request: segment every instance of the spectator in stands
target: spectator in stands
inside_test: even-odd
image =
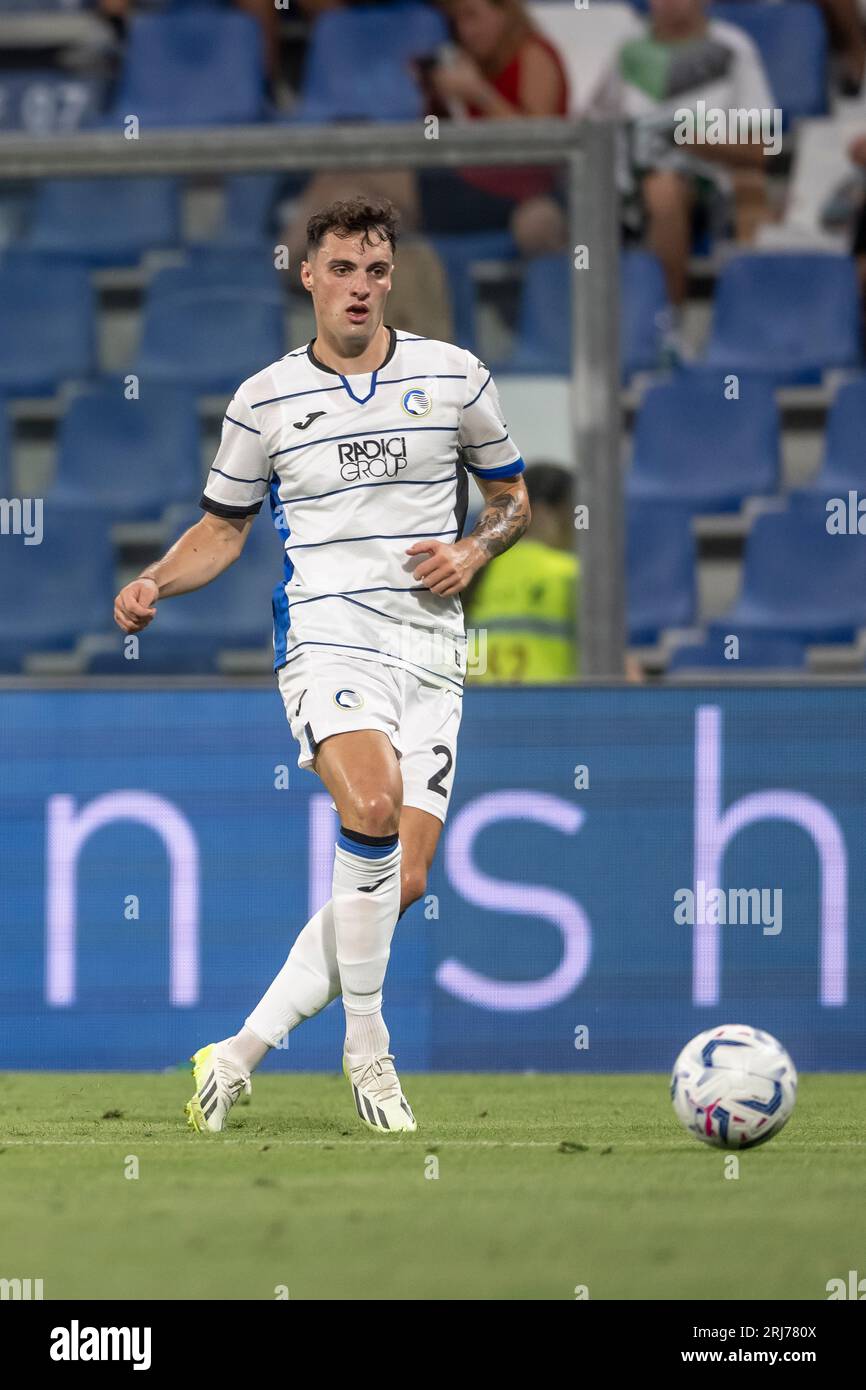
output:
[[[469,626],[486,635],[486,669],[471,678],[489,683],[556,683],[574,680],[578,673],[577,621],[579,564],[575,553],[573,482],[571,472],[554,463],[536,463],[526,468],[525,477],[532,510],[531,522],[523,538],[510,550],[490,563],[465,595]],[[477,659],[484,657],[483,637],[477,639]]]
[[[861,89],[866,68],[866,32],[864,28],[863,15],[858,6],[858,0],[817,0],[824,15],[832,46],[837,58],[839,83],[844,95],[857,95]]]
[[[836,64],[835,78],[841,94],[845,96],[856,96],[860,91],[866,71],[866,7],[858,0],[814,0],[823,15]],[[784,25],[784,10],[780,9],[776,20],[780,25]],[[784,5],[788,0],[775,0],[779,5]]]
[[[685,299],[688,263],[697,212],[705,217],[718,210],[720,194],[727,200],[734,194],[736,239],[747,242],[767,216],[764,145],[756,142],[677,144],[678,110],[696,111],[701,101],[705,111],[774,110],[773,96],[760,57],[750,37],[733,25],[707,18],[703,0],[650,0],[646,32],[624,42],[604,83],[595,114],[624,117],[628,123],[628,151],[622,173],[633,211],[641,222],[646,244],[662,260],[671,304],[679,307]],[[671,336],[675,346],[678,336],[675,324]]]
[[[861,188],[859,198],[859,208],[856,214],[853,229],[851,251],[856,260],[864,322],[866,322],[866,192]],[[848,147],[848,157],[860,170],[866,170],[866,133],[853,138]]]
[[[555,47],[534,25],[522,0],[444,0],[457,40],[456,48],[444,51],[427,75],[427,83],[441,113],[480,119],[510,120],[523,116],[566,116],[569,103],[568,83],[563,63]],[[559,251],[566,246],[566,223],[562,201],[557,198],[557,172],[549,168],[526,167],[486,167],[424,171],[418,176],[422,224],[428,232],[471,231],[510,227],[521,251],[528,255]]]
[[[358,173],[324,173],[313,177],[295,209],[284,237],[293,264],[303,253],[306,222],[314,210],[334,199],[356,195],[390,198],[401,211],[404,228],[429,233],[511,229],[521,250],[528,255],[562,250],[566,243],[566,221],[563,203],[556,195],[557,171],[548,168],[485,168],[421,171],[387,170]],[[430,115],[508,120],[526,116],[564,116],[568,109],[567,77],[558,53],[533,25],[521,0],[444,0],[459,42],[420,65],[419,76],[428,90]]]

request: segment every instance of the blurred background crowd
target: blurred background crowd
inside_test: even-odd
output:
[[[0,180],[0,496],[45,499],[46,546],[0,547],[0,587],[7,597],[0,623],[0,672],[113,674],[130,670],[108,612],[113,592],[194,518],[203,472],[214,455],[225,401],[241,379],[312,335],[312,313],[297,278],[310,213],[336,196],[386,195],[399,207],[403,228],[389,318],[397,327],[467,345],[494,369],[510,426],[527,459],[535,519],[526,540],[490,568],[468,598],[469,620],[488,631],[487,680],[555,682],[580,676],[574,514],[581,487],[569,416],[571,259],[563,172],[556,167],[397,168],[388,160],[387,122],[438,118],[443,140],[450,121],[604,117],[619,123],[616,180],[621,197],[621,345],[630,674],[651,677],[731,669],[729,636],[737,635],[737,668],[860,673],[866,663],[866,552],[852,535],[826,529],[826,499],[856,493],[866,473],[862,309],[866,272],[866,5],[857,0],[652,0],[627,5],[616,0],[450,0],[362,5],[319,0],[0,0],[0,136],[121,130],[132,114],[143,140],[151,130],[252,124],[363,123],[382,150],[381,169],[183,178]],[[136,673],[258,672],[268,668],[268,594],[279,573],[274,538],[262,521],[240,565],[218,582],[223,593],[167,605],[143,645]],[[682,143],[676,113],[682,109],[765,112],[763,138]]]

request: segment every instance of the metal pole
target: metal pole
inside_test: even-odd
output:
[[[378,129],[374,140],[371,125],[330,124],[326,125],[280,124],[212,129],[141,130],[139,138],[126,140],[120,130],[38,136],[13,134],[0,136],[0,178],[13,179],[154,175],[226,175],[240,173],[383,167],[443,167],[477,163],[500,165],[550,162],[567,157],[581,141],[584,127],[560,118],[527,118],[519,122],[467,121],[444,126],[439,139],[426,139],[422,121],[392,123]]]
[[[587,123],[583,128],[581,146],[569,159],[570,244],[576,263],[572,271],[572,411],[578,484],[578,502],[588,507],[588,528],[574,532],[580,561],[582,598],[579,636],[583,674],[594,677],[622,677],[624,667],[625,607],[623,516],[620,449],[621,431],[619,320],[619,231],[618,198],[615,182],[615,127],[608,123]],[[586,266],[580,270],[580,248],[586,248]]]

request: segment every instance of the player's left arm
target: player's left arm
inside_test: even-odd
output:
[[[522,536],[530,520],[529,496],[521,473],[507,478],[491,479],[476,475],[475,480],[485,500],[485,504],[471,533],[457,542],[448,543],[432,540],[417,542],[406,551],[408,555],[425,554],[426,558],[414,571],[414,578],[439,595],[449,597],[461,593],[488,561],[508,549]]]

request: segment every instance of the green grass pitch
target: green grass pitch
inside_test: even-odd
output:
[[[283,1288],[291,1299],[574,1299],[576,1286],[586,1285],[591,1299],[825,1299],[827,1279],[866,1272],[866,1206],[862,1201],[866,1074],[806,1075],[787,1129],[766,1145],[739,1155],[739,1178],[725,1178],[726,1152],[703,1146],[680,1129],[668,1100],[667,1077],[652,1075],[416,1075],[403,1078],[421,1127],[415,1136],[377,1137],[357,1123],[347,1083],[338,1076],[269,1074],[255,1076],[253,1098],[233,1110],[230,1126],[222,1135],[196,1136],[186,1130],[181,1108],[191,1092],[187,1074],[6,1074],[0,1118],[0,1278],[43,1278],[45,1299],[274,1299]]]

